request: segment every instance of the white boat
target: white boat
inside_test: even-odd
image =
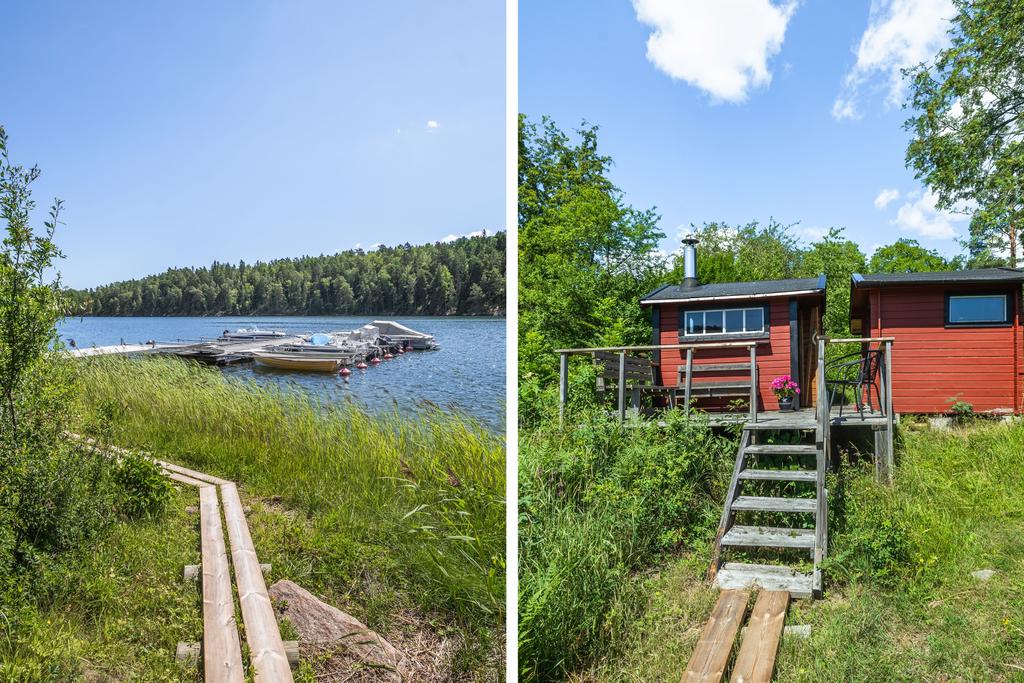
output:
[[[281,331],[267,330],[260,330],[255,325],[251,328],[241,328],[233,332],[225,329],[220,339],[229,340],[262,340],[280,338],[284,337],[285,333]]]
[[[375,320],[370,325],[375,328],[380,336],[400,345],[417,350],[439,350],[440,346],[432,335],[416,331],[395,321],[389,321]]]

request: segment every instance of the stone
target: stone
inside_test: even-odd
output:
[[[378,669],[380,675],[376,680],[401,682],[408,666],[405,656],[385,639],[354,617],[339,609],[322,601],[299,585],[289,580],[280,580],[272,585],[268,590],[278,616],[288,619],[298,634],[299,640],[304,647],[310,645],[342,651],[356,661]]]
[[[953,423],[952,418],[945,416],[932,416],[928,418],[929,426],[935,430],[944,431],[950,429]]]
[[[988,569],[983,569],[971,572],[971,576],[978,580],[978,581],[985,582],[989,581],[996,573],[994,570]]]

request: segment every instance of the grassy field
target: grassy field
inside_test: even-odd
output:
[[[807,641],[792,638],[782,644],[775,679],[782,681],[840,681],[863,682],[918,681],[1024,681],[1024,467],[1024,424],[977,423],[949,433],[903,431],[894,484],[888,488],[875,484],[867,467],[847,466],[833,482],[832,535],[825,601],[793,603],[786,624],[811,624],[813,633]],[[634,573],[631,580],[643,599],[633,601],[630,625],[605,655],[568,677],[577,681],[678,681],[717,594],[701,580],[708,563],[708,547],[678,554],[645,574]],[[988,583],[971,577],[972,570],[996,570]]]
[[[239,482],[260,560],[274,564],[271,581],[287,577],[360,618],[423,663],[420,671],[425,680],[481,680],[498,678],[503,667],[504,571],[504,441],[475,423],[427,408],[418,418],[368,414],[351,405],[317,406],[306,396],[225,379],[218,371],[170,359],[99,358],[77,365],[81,384],[80,429],[115,444],[148,450],[157,456]],[[198,639],[200,606],[194,586],[182,586],[181,567],[198,559],[196,519],[188,517],[180,491],[161,519],[117,525],[94,555],[67,554],[69,568],[48,593],[34,592],[34,624],[20,630],[24,642],[0,644],[0,652],[17,653],[23,664],[59,641],[65,650],[52,656],[70,671],[93,671],[99,677],[118,660],[130,660],[131,671],[112,671],[114,680],[188,680],[168,656],[176,641]],[[152,587],[136,594],[134,586]]]

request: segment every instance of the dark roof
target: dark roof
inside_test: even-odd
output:
[[[930,272],[884,273],[865,275],[854,273],[852,277],[853,287],[867,287],[891,285],[978,283],[1007,283],[1024,282],[1024,270],[1000,267],[969,270]]]
[[[685,287],[681,285],[665,285],[641,297],[641,303],[654,303],[683,300],[728,297],[765,297],[796,292],[811,291],[816,292],[825,290],[825,275],[814,278],[707,284],[694,287]]]

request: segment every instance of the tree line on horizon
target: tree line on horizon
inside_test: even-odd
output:
[[[505,273],[506,233],[483,234],[447,242],[391,247],[382,246],[373,251],[352,250],[330,255],[278,259],[268,262],[230,264],[215,262],[209,267],[169,269],[163,273],[82,290],[69,290],[73,315],[118,316],[305,315],[499,315],[505,312]]]

